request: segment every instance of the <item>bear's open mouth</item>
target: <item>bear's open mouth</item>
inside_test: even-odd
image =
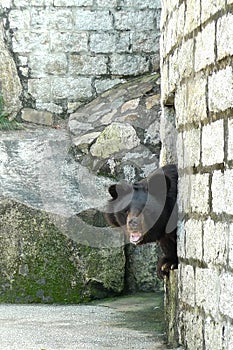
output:
[[[131,233],[130,234],[130,243],[135,244],[137,244],[141,241],[142,237],[143,237],[141,232],[133,232]]]

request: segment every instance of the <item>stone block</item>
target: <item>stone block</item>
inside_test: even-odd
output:
[[[224,127],[223,120],[219,120],[203,127],[202,134],[202,163],[207,166],[209,165],[213,165],[217,163],[222,163],[224,159]]]
[[[61,52],[87,52],[88,50],[88,33],[84,32],[71,32],[73,31],[64,32],[52,31],[52,30],[49,32],[50,36],[50,45],[51,51],[58,53]]]
[[[182,80],[182,78],[190,76],[192,74],[194,61],[194,41],[193,39],[189,39],[189,40],[183,42],[178,50],[178,67],[177,67],[179,74],[180,80]]]
[[[45,77],[47,78],[33,79],[29,79],[28,82],[28,91],[31,96],[35,99],[37,99],[44,102],[50,102],[51,98],[51,78]]]
[[[15,32],[12,38],[12,43],[14,52],[23,54],[27,54],[36,51],[42,52],[47,51],[49,51],[49,37],[50,33],[47,31],[38,31],[32,32],[28,30],[29,31],[19,31]]]
[[[195,175],[191,175],[190,178],[190,187],[189,192],[186,193],[186,196],[191,198],[190,199],[191,211],[204,214],[208,213],[209,209],[209,174],[199,174]]]
[[[186,120],[191,123],[193,122],[198,123],[203,120],[207,119],[207,113],[206,92],[207,80],[203,73],[199,73],[201,74],[197,74],[195,78],[189,80],[187,86],[187,105],[186,109],[187,110],[182,113],[186,113]]]
[[[155,32],[151,32],[150,34],[147,32],[141,32],[135,31],[133,32],[132,33],[132,51],[135,52],[153,52],[158,51],[159,45],[159,37],[160,39],[159,33]]]
[[[231,56],[233,53],[233,43],[232,39],[233,35],[233,15],[229,13],[218,20],[217,25],[217,57],[219,60],[227,56]]]
[[[15,29],[22,30],[29,30],[30,28],[30,22],[31,18],[30,15],[30,11],[27,9],[22,10],[14,9],[10,11],[9,16],[9,23],[10,27]]]
[[[191,259],[195,259],[201,261],[202,261],[202,252],[203,248],[202,243],[202,222],[197,220],[189,219],[185,224],[186,247],[186,258]]]
[[[49,75],[53,75],[57,76],[66,74],[68,65],[67,58],[65,53],[59,53],[53,54],[42,52],[38,52],[38,51],[31,54],[29,62],[30,74],[32,78],[38,78],[45,77]]]
[[[185,258],[186,256],[186,243],[185,245],[186,238],[185,225],[184,221],[180,221],[178,222],[177,239],[177,253],[179,258]]]
[[[204,348],[203,339],[203,321],[202,317],[198,312],[197,310],[187,311],[189,310],[181,310],[180,314],[179,329],[181,330],[180,335],[181,337],[180,342],[184,347],[185,349],[192,350],[201,350]]]
[[[178,87],[175,96],[175,101],[176,119],[177,127],[186,124],[187,120],[186,121],[187,111],[187,86],[185,83]]]
[[[113,33],[103,32],[105,33],[91,33],[90,36],[90,49],[92,52],[99,53],[109,53],[114,52],[116,41],[116,35]]]
[[[72,77],[63,78],[55,77],[51,82],[51,94],[53,99],[59,99],[68,98],[69,100],[90,98],[92,95],[92,83],[91,78],[84,77],[70,78]]]
[[[232,215],[233,215],[233,205],[232,207],[233,199],[233,169],[228,169],[223,173],[220,171],[215,171],[213,175],[212,184],[212,200],[213,210],[216,214],[225,213]]]
[[[189,304],[189,305],[194,307],[195,303],[195,281],[194,270],[192,266],[190,265],[185,265],[181,264],[179,265],[180,275],[180,284],[181,282],[182,286],[180,289],[180,293],[179,297],[182,302]]]
[[[71,6],[77,6],[75,7],[82,6],[92,6],[93,4],[93,0],[54,0],[54,6],[58,6],[56,7],[62,6],[66,7]]]
[[[220,277],[220,305],[219,303],[220,312],[224,315],[229,317],[233,320],[233,303],[232,292],[233,280],[233,276],[231,273],[227,272],[223,272],[221,276]]]
[[[217,272],[211,269],[207,269],[197,268],[196,271],[196,302],[197,306],[202,307],[205,311],[207,313],[215,317],[218,315],[219,298],[220,292],[220,280]]]
[[[99,94],[109,89],[118,84],[126,82],[122,79],[96,79],[94,83],[97,94]]]
[[[189,0],[187,3],[186,15],[185,28],[185,34],[191,33],[192,31],[200,25],[200,0]]]
[[[214,62],[215,58],[215,23],[210,23],[199,33],[198,34],[196,38],[195,60],[195,70],[196,72],[204,68]]]
[[[145,73],[149,71],[149,62],[146,57],[139,55],[125,54],[119,55],[121,54],[113,54],[111,58],[111,73],[117,75],[136,75]]]
[[[231,66],[227,66],[226,68],[212,74],[209,78],[208,89],[209,87],[209,100],[208,102],[209,106],[209,110],[215,112],[223,111],[229,108],[233,108],[233,77],[232,68]]]
[[[157,9],[161,8],[161,5],[160,0],[128,0],[124,0],[122,6],[129,7],[135,7],[137,9],[142,9],[153,8]],[[101,0],[103,1],[105,0]]]
[[[107,72],[107,57],[102,55],[95,56],[79,55],[71,55],[69,59],[69,72],[72,76],[83,75],[97,75],[106,74]]]
[[[227,260],[227,251],[228,231],[228,227],[226,223],[216,222],[216,224],[213,220],[209,219],[205,221],[203,226],[204,228],[203,240],[204,250],[204,260],[207,264],[212,265],[222,264],[223,266]]]
[[[189,131],[185,131],[183,134],[183,158],[184,156],[183,165],[185,167],[189,167],[198,166],[200,162],[200,135],[201,131],[198,129],[192,129]]]
[[[114,17],[114,21],[115,29],[118,30],[134,30],[136,29],[140,31],[153,30],[155,29],[155,12],[151,10],[148,10],[144,11],[119,11],[115,13]]]
[[[21,116],[23,120],[29,122],[33,123],[47,125],[49,126],[53,125],[53,116],[51,112],[43,111],[38,111],[33,109],[27,108],[26,108],[22,110],[22,114]]]
[[[112,14],[108,11],[104,10],[98,11],[83,10],[77,9],[78,10],[74,11],[75,29],[78,30],[84,30],[88,31],[93,30],[97,30],[104,31],[113,29],[113,19]]]
[[[213,15],[218,11],[225,8],[225,0],[212,0],[208,1],[202,1],[201,4],[201,19],[202,23],[206,21]]]
[[[231,224],[229,230],[229,264],[230,268],[233,268],[233,224]]]
[[[223,326],[222,324],[212,320],[210,317],[207,317],[204,324],[204,329],[205,349],[208,350],[214,350],[225,349],[223,342],[224,341],[223,332]]]
[[[191,211],[191,176],[189,175],[183,175],[185,176],[181,176],[178,183],[178,199],[179,211],[182,215]]]
[[[90,151],[93,156],[103,158],[107,158],[117,152],[121,152],[123,150],[128,150],[132,149],[136,147],[140,144],[140,140],[137,136],[135,129],[131,125],[118,123],[115,122],[106,127],[100,135],[95,143],[91,148]]]
[[[97,0],[97,6],[100,7],[104,7],[102,8],[108,7],[113,8],[117,6],[117,0]]]
[[[228,122],[228,137],[227,142],[228,140],[228,145],[227,149],[228,151],[227,156],[228,160],[233,160],[233,119],[229,119]]]

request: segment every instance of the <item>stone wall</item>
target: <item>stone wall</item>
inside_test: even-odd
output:
[[[207,350],[233,349],[233,220],[233,116],[232,110],[233,104],[233,0],[205,0],[169,1],[163,0],[161,27],[162,32],[161,53],[163,124],[171,125],[169,133],[164,132],[163,137],[164,141],[162,162],[178,156],[179,178],[179,209],[180,215],[178,235],[178,251],[180,263],[178,273],[178,315],[179,341],[186,349],[195,350],[203,349]],[[172,146],[177,137],[177,155]],[[172,127],[175,120],[176,127]]]
[[[26,1],[22,0],[3,0],[0,6],[0,15],[3,19],[5,32],[5,41],[15,60],[21,82],[23,86],[23,105],[26,109],[22,113],[23,119],[31,121],[32,109],[45,111],[62,116],[77,109],[80,104],[92,98],[129,77],[153,71],[159,69],[159,35],[160,1],[148,0],[111,0],[35,0]],[[32,120],[44,123],[43,115],[37,114]],[[51,124],[51,119],[47,115],[49,122]]]

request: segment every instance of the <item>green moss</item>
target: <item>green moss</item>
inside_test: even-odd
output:
[[[9,119],[4,113],[4,107],[3,98],[0,94],[0,130],[13,130],[22,129],[22,124],[19,123],[15,120],[9,120]]]

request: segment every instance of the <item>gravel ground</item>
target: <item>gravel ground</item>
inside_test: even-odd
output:
[[[163,315],[161,299],[161,295],[151,294],[142,294],[142,295],[122,297],[84,305],[14,305],[4,304],[0,305],[0,350],[77,350],[85,349],[90,350],[94,349],[99,350],[111,349],[158,350],[166,350],[163,340]]]

